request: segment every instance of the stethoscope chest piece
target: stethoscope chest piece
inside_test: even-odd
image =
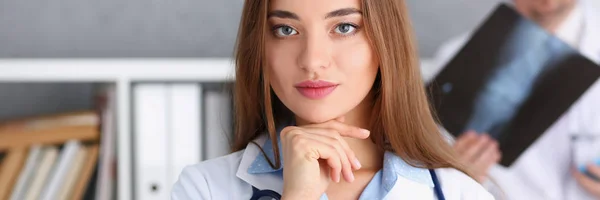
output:
[[[260,190],[255,187],[253,187],[253,191],[252,196],[250,200],[279,200],[281,199],[281,195],[274,191],[270,190]]]

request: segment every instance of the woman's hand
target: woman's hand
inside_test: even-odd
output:
[[[354,153],[349,147],[343,137],[348,137],[362,139],[366,139],[369,135],[369,131],[344,124],[342,119],[336,119],[320,124],[315,124],[304,126],[290,126],[283,129],[280,134],[284,160],[283,180],[284,179],[283,199],[318,199],[325,191],[331,181],[338,182],[343,178],[348,182],[352,182],[354,179],[353,170],[358,170],[361,166]]]
[[[478,134],[472,131],[470,131],[463,134],[458,137],[454,146],[455,151],[458,153],[460,161],[466,166],[470,167],[476,177],[475,178],[478,182],[482,183],[487,180],[489,169],[501,159],[501,153],[499,149],[498,144],[494,139],[485,134]]]

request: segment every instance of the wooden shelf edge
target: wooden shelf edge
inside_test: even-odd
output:
[[[99,128],[96,126],[74,126],[72,127],[62,127],[51,129],[39,130],[23,132],[8,132],[0,133],[0,152],[13,148],[26,147],[36,144],[47,145],[53,145],[62,144],[70,140],[79,140],[85,142],[98,142],[100,135]]]

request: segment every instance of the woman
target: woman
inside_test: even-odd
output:
[[[404,2],[400,0],[245,0],[237,46],[235,98],[236,136],[235,153],[187,167],[182,173],[172,192],[173,199],[423,199],[493,199],[486,191],[467,175],[455,159],[449,146],[442,137],[430,112],[417,64],[411,29]]]

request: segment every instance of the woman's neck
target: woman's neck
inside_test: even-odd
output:
[[[382,168],[383,162],[383,152],[377,148],[376,144],[371,141],[371,139],[363,139],[345,138],[345,140],[349,146],[354,152],[359,160],[362,166],[361,170],[374,170],[376,171]],[[369,126],[373,103],[371,95],[370,95],[352,110],[344,115],[338,117],[344,117],[344,123],[356,127],[368,129]],[[303,120],[296,117],[297,124],[302,125],[309,124]]]

